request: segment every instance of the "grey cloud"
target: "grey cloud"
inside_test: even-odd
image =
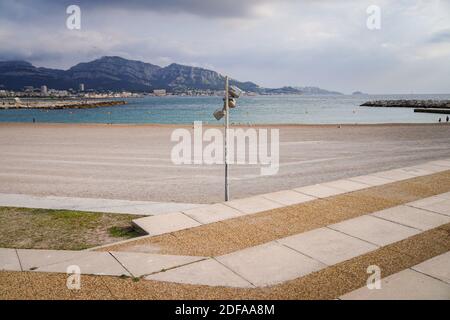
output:
[[[371,0],[358,1],[262,0],[225,0],[221,2],[210,0],[150,0],[146,1],[66,0],[60,2],[44,0],[0,0],[0,60],[19,59],[27,60],[38,66],[67,68],[79,62],[92,60],[104,55],[115,55],[162,65],[174,62],[208,67],[242,80],[250,80],[265,86],[298,85],[315,85],[345,92],[359,90],[367,92],[447,92],[450,81],[449,46],[443,45],[450,41],[449,11],[439,7],[434,11],[428,7],[406,10],[417,0],[387,1],[383,8],[383,29],[375,32],[366,29],[366,9]],[[80,4],[82,9],[82,31],[68,31],[65,26],[65,8],[70,4]],[[255,12],[264,13],[257,19],[223,19],[253,16]],[[414,78],[411,74],[421,75]]]
[[[282,1],[288,2],[293,0],[197,0],[129,0],[125,1],[119,0],[91,0],[63,1],[41,0],[0,0],[0,11],[17,14],[17,7],[32,7],[37,9],[41,13],[48,12],[54,10],[59,10],[72,4],[78,5],[82,8],[91,9],[113,9],[152,11],[168,13],[187,13],[200,16],[209,17],[239,17],[252,16],[258,6],[270,3],[278,3]]]

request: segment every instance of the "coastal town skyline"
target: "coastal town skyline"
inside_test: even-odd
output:
[[[112,0],[106,7],[102,1],[77,1],[81,11],[81,30],[68,30],[66,26],[68,2],[59,4],[51,1],[15,1],[1,0],[0,5],[0,39],[4,45],[0,50],[0,60],[26,60],[37,66],[65,69],[79,62],[89,61],[104,55],[114,55],[164,66],[175,62],[214,70],[243,81],[252,81],[265,87],[300,86],[315,86],[348,93],[358,90],[373,93],[447,93],[450,80],[450,67],[447,60],[450,49],[449,1],[378,1],[377,5],[380,9],[381,29],[371,30],[367,28],[368,8],[375,3],[368,1],[345,1],[340,3],[299,1],[247,1],[243,5],[231,0],[224,3],[216,1],[130,1],[124,4]]]

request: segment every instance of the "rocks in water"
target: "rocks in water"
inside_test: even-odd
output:
[[[450,109],[450,100],[377,100],[373,101],[369,101],[362,104],[360,106],[379,107],[392,107],[415,108],[431,108]]]
[[[85,109],[102,107],[106,107],[126,104],[127,102],[122,100],[94,101],[89,101],[83,100],[81,101],[57,101],[51,102],[45,101],[35,101],[23,103],[16,103],[13,105],[1,105],[0,109],[52,109],[50,110],[59,109]]]

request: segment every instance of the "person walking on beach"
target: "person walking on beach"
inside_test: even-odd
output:
[[[449,116],[446,117],[446,121],[448,124],[449,120]]]
[[[442,121],[440,117],[438,121],[440,124]]]

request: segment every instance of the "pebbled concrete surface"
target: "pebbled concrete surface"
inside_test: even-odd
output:
[[[416,200],[447,192],[450,188],[450,170],[441,173],[393,183],[380,187],[375,187],[329,198],[313,200],[308,202],[245,216],[153,237],[148,237],[131,241],[121,245],[111,245],[100,250],[152,252],[179,255],[208,256],[216,256],[225,254],[278,239],[318,228],[407,203]]]
[[[35,273],[25,272],[0,272],[0,299],[334,299],[364,286],[367,280],[367,266],[372,265],[377,265],[381,268],[383,278],[414,266],[427,260],[450,251],[450,223],[377,250],[279,285],[263,288],[231,288],[181,284],[144,280],[137,281],[129,278],[104,277],[83,275],[81,290],[75,291],[66,289],[66,275],[62,274]]]

